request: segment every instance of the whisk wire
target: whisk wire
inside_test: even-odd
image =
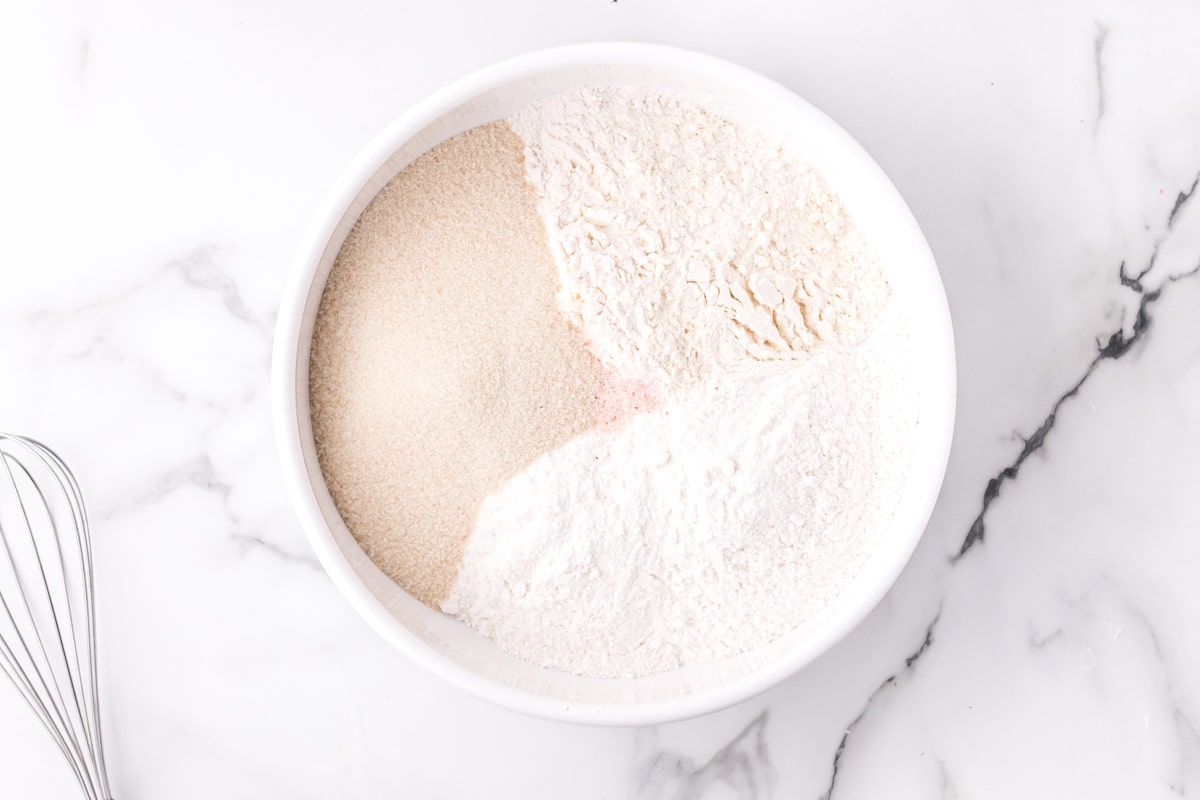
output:
[[[4,641],[0,638],[0,655],[5,656],[0,661],[0,667],[3,671],[16,686],[19,693],[48,733],[64,757],[68,762],[81,786],[88,792],[83,777],[62,733],[63,724],[60,716],[58,726],[55,725],[47,708],[26,674],[20,667],[15,655]],[[10,609],[0,596],[0,600],[11,623],[15,626]]]
[[[60,654],[67,666],[66,677],[71,690],[70,694],[75,702],[74,708],[75,716],[72,722],[77,720],[90,749],[91,742],[88,727],[85,723],[82,708],[84,702],[75,678],[76,673],[82,675],[78,654],[78,644],[73,635],[70,639],[75,672],[70,671],[70,662],[63,636],[63,629],[76,630],[71,606],[70,593],[65,591],[62,595],[67,618],[71,624],[69,628],[65,626],[59,616],[60,610],[50,587],[50,579],[46,573],[46,564],[36,537],[31,537],[36,561],[42,580],[42,586],[54,625],[54,632]],[[65,587],[67,583],[65,563],[58,526],[50,513],[48,519],[58,557],[59,574]],[[44,508],[49,511],[50,504],[41,488],[34,482],[34,488]],[[49,671],[54,682],[60,702],[66,707],[55,672],[52,667]],[[78,740],[73,740],[73,746],[83,756]],[[23,471],[32,483],[34,477],[21,465]],[[28,524],[28,514],[22,502],[22,509]],[[39,644],[45,652],[39,628]],[[69,717],[72,709],[66,708]],[[91,765],[84,762],[85,769]]]
[[[10,580],[0,584],[0,603],[10,630],[0,630],[0,665],[68,762],[87,800],[111,800],[104,758],[100,713],[95,627],[95,593],[90,531],[80,487],[63,460],[47,446],[29,438],[0,433],[0,463],[4,475],[0,499],[12,498],[11,526],[6,527],[0,512],[0,541]]]
[[[85,550],[83,546],[84,526],[87,518],[78,512],[83,508],[82,495],[73,479],[65,482],[63,478],[70,475],[61,459],[53,451],[37,442],[31,442],[32,446],[41,452],[59,489],[68,495],[68,505],[75,528],[80,534],[75,539],[83,572],[85,599],[91,576],[90,561],[90,546]],[[75,709],[89,753],[93,754],[91,766],[97,779],[102,768],[95,757],[97,750],[97,741],[93,739],[92,719],[85,717],[84,709],[90,707],[95,709],[96,693],[93,686],[92,705],[84,695],[87,689],[82,679],[83,674],[79,658],[79,644],[76,637],[71,635],[71,654],[77,670],[73,673],[67,670],[75,702]],[[51,516],[50,521],[59,558],[58,564],[64,587],[67,585],[66,562],[62,549],[62,538],[59,534],[59,528]],[[62,656],[67,659],[62,633],[65,627],[58,621],[57,610],[49,591],[49,580],[44,580],[47,594],[56,622],[56,632]],[[77,629],[71,602],[71,592],[64,592],[62,596],[65,602],[67,619],[72,623],[68,629],[74,633]],[[94,681],[96,671],[94,660],[89,665],[89,673]],[[39,487],[38,494],[45,506],[49,508],[45,495]],[[86,610],[91,611],[93,604],[90,600],[85,602]],[[89,623],[87,641],[92,641],[91,627]],[[78,686],[74,675],[82,676]],[[44,565],[39,557],[39,568]]]
[[[37,644],[45,669],[40,667],[35,653],[18,623],[8,602],[0,595],[0,599],[20,649],[15,653],[8,645],[4,648],[11,663],[11,672],[7,664],[5,671],[18,684],[18,688],[28,690],[29,694],[22,693],[28,703],[40,712],[39,716],[52,734],[88,797],[94,797],[81,771],[84,767],[82,754],[74,734],[74,730],[65,717],[65,706],[42,641],[30,609],[19,574],[14,569],[13,573],[27,618],[33,626],[33,638]],[[10,562],[15,564],[11,547],[2,527],[0,527],[0,538]],[[2,460],[7,472],[8,467],[6,455]],[[46,680],[45,674],[50,674],[50,682]],[[24,660],[16,656],[23,652]],[[22,679],[19,683],[13,675]]]
[[[34,676],[40,684],[61,727],[61,732],[69,752],[67,756],[88,798],[95,798],[89,766],[78,738],[77,730],[63,695],[57,672],[51,662],[43,635],[43,626],[39,625],[31,604],[30,593],[19,569],[8,536],[0,529],[5,551],[11,564],[19,598],[37,650],[33,650],[9,607],[8,614]],[[22,495],[11,467],[12,457],[7,453],[2,460],[9,486],[16,498],[18,510],[24,522],[34,560],[41,576],[55,633],[60,643],[60,651],[70,676],[70,669],[61,635],[61,626],[44,567],[38,538],[34,533],[34,528],[25,499]],[[49,512],[49,504],[27,468],[17,460],[17,465],[29,480],[33,490]],[[51,517],[50,527],[57,540],[56,528]],[[37,657],[38,653],[41,657],[40,666]],[[73,696],[78,707],[78,698]]]

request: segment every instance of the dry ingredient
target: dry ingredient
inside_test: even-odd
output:
[[[388,183],[365,210],[343,246],[331,272],[316,320],[310,363],[310,413],[321,467],[338,510],[367,555],[410,594],[434,606],[448,594],[482,500],[540,455],[594,425],[600,370],[577,331],[554,305],[558,275],[535,207],[536,195],[524,175],[521,140],[502,121],[466,131],[423,154]]]
[[[639,676],[736,655],[784,635],[826,607],[860,571],[897,502],[915,428],[893,361],[899,357],[898,320],[885,320],[862,346],[825,346],[796,366],[773,375],[724,381],[690,389],[652,413],[632,418],[620,432],[590,431],[545,454],[483,503],[458,579],[442,610],[456,614],[509,651],[540,665],[596,677]]]
[[[318,319],[311,384],[314,424],[323,469],[339,509],[366,552],[410,593],[466,621],[510,653],[536,664],[596,677],[644,675],[735,655],[772,641],[822,612],[860,571],[898,501],[916,430],[916,395],[906,376],[905,325],[872,251],[831,188],[810,166],[776,143],[682,99],[632,87],[582,87],[531,106],[513,118],[456,136],[404,170],[366,211],[338,258]]]
[[[859,342],[887,298],[887,285],[859,230],[849,220],[830,185],[807,164],[762,134],[739,126],[684,100],[639,88],[583,87],[536,104],[513,116],[514,129],[528,142],[527,163],[560,270],[562,307],[586,332],[598,357],[662,394],[729,373],[745,374],[766,362],[799,360],[820,341]]]
[[[583,87],[551,98],[516,115],[513,128],[528,142],[526,160],[561,276],[560,301],[607,370],[643,388],[659,402],[658,410],[630,419],[622,429],[587,433],[548,453],[484,502],[457,581],[443,607],[524,659],[562,670],[600,677],[639,676],[736,655],[780,637],[824,609],[857,574],[898,501],[914,433],[914,399],[905,382],[903,320],[887,303],[889,290],[874,256],[831,188],[814,170],[775,143],[678,98],[634,88]]]

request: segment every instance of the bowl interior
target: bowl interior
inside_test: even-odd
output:
[[[554,718],[603,722],[647,722],[694,715],[742,700],[809,662],[859,622],[881,598],[911,554],[927,520],[944,471],[953,416],[953,354],[944,295],[929,248],[904,203],[880,169],[843,130],[799,98],[763,77],[707,57],[649,45],[567,47],[497,66],[444,90],[397,121],[367,149],[336,193],[300,262],[296,283],[281,312],[294,321],[279,356],[285,361],[282,405],[292,424],[284,427],[286,469],[311,541],[331,576],[377,630],[412,657],[464,687],[510,707]],[[423,605],[394,584],[362,552],[340,517],[325,486],[314,447],[308,409],[308,360],[313,325],[325,282],[340,246],[360,213],[383,185],[415,158],[443,140],[470,127],[503,118],[531,102],[579,84],[633,84],[689,95],[726,117],[769,133],[807,158],[838,191],[851,214],[880,252],[895,302],[903,304],[912,327],[913,364],[920,393],[920,431],[911,474],[894,521],[860,575],[827,610],[788,635],[758,649],[717,663],[687,666],[668,673],[633,679],[590,679],[541,668],[512,657],[462,623]]]

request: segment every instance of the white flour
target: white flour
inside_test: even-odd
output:
[[[679,100],[640,89],[584,88],[555,96],[512,117],[513,128],[527,143],[527,171],[543,199],[540,204],[562,279],[561,304],[591,338],[597,357],[661,394],[726,372],[751,370],[763,362],[799,359],[819,341],[857,341],[887,298],[886,285],[859,232],[850,223],[839,201],[821,175],[767,138]]]
[[[825,608],[858,573],[897,504],[915,434],[915,395],[905,376],[905,325],[871,254],[829,187],[810,169],[762,137],[691,106],[641,90],[581,88],[518,114],[513,127],[527,142],[527,173],[537,189],[563,283],[560,304],[585,333],[594,352],[616,377],[648,386],[659,406],[614,428],[590,431],[545,454],[484,502],[444,610],[458,616],[516,656],[549,667],[596,677],[637,676],[736,655],[785,634]]]
[[[548,453],[485,502],[445,610],[457,614],[512,653],[539,664],[591,676],[637,676],[737,654],[782,636],[825,607],[858,572],[897,500],[913,432],[911,404],[896,395],[900,383],[886,360],[900,349],[887,324],[859,348],[831,345],[792,369],[767,377],[699,387],[656,411],[633,419],[619,433],[589,432]]]

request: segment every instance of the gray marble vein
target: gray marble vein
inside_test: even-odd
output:
[[[733,796],[741,800],[763,800],[771,796],[775,781],[775,771],[772,765],[766,739],[768,712],[764,711],[749,723],[727,744],[702,765],[685,754],[671,751],[657,751],[641,758],[635,800],[700,800],[712,796]],[[643,743],[639,742],[639,749],[649,749]]]
[[[192,288],[216,293],[221,299],[223,305],[231,315],[269,335],[271,331],[271,320],[258,318],[248,306],[243,299],[237,283],[228,273],[219,268],[215,256],[218,248],[211,246],[202,246],[168,263],[167,270],[178,270],[186,284]]]
[[[1171,233],[1178,215],[1191,199],[1200,181],[1198,174],[1188,189],[1181,191],[1166,220],[1165,233],[1156,242],[1145,266],[1133,277],[1128,276],[1124,262],[1119,266],[1118,277],[1121,284],[1137,293],[1138,299],[1134,318],[1128,332],[1124,326],[1097,340],[1097,352],[1083,372],[1056,401],[1033,435],[1023,439],[1023,446],[1016,459],[987,482],[981,506],[958,551],[951,559],[952,567],[972,549],[984,541],[985,529],[984,521],[989,508],[998,498],[1003,484],[1016,479],[1023,463],[1042,448],[1064,405],[1078,395],[1101,362],[1123,358],[1146,335],[1153,322],[1151,309],[1170,285],[1200,273],[1200,263],[1191,269],[1164,277],[1156,289],[1147,289],[1143,283],[1154,268],[1159,248]],[[924,637],[917,648],[904,661],[903,667],[887,677],[868,697],[861,710],[847,726],[833,756],[830,780],[820,800],[831,800],[835,792],[842,761],[853,732],[866,716],[880,695],[898,684],[899,679],[913,670],[920,659],[935,643],[935,630],[941,616],[941,607],[926,628]],[[1041,649],[1062,635],[1061,629],[1042,636],[1030,633],[1031,649]]]
[[[1155,626],[1142,608],[1120,592],[1122,604],[1132,619],[1142,630],[1150,645],[1154,660],[1160,670],[1164,689],[1163,694],[1169,707],[1169,711],[1176,738],[1176,757],[1175,774],[1168,784],[1171,791],[1181,797],[1188,797],[1189,788],[1194,788],[1192,778],[1200,778],[1200,735],[1192,716],[1184,705],[1178,685],[1179,681],[1169,665],[1162,640]]]
[[[41,306],[24,314],[23,319],[30,327],[51,331],[57,330],[67,321],[94,315],[98,323],[108,328],[120,313],[126,313],[135,299],[144,301],[147,293],[161,291],[163,278],[176,273],[187,288],[218,295],[223,308],[235,319],[253,328],[268,342],[272,332],[273,314],[264,316],[255,313],[244,300],[235,279],[219,266],[217,258],[219,247],[209,244],[192,247],[148,274],[144,274],[100,296],[94,296],[65,308]],[[100,344],[104,338],[102,334],[94,334],[92,344]],[[76,352],[79,357],[92,353],[91,347]]]
[[[834,794],[847,745],[854,730],[867,715],[880,695],[897,685],[902,678],[912,673],[919,661],[934,643],[934,633],[943,609],[939,608],[933,619],[926,627],[924,637],[919,646],[906,657],[902,668],[885,678],[867,698],[860,712],[846,727],[833,756],[830,778],[826,789],[820,796],[820,800],[831,800]]]
[[[938,758],[939,774],[941,784],[940,800],[962,800],[963,796],[959,790],[954,778],[945,762]]]
[[[306,548],[301,552],[294,552],[271,540],[259,531],[249,529],[232,505],[232,498],[235,488],[233,483],[219,477],[211,458],[205,454],[199,454],[170,469],[142,493],[103,514],[98,518],[107,521],[127,513],[148,503],[155,502],[184,487],[191,487],[216,497],[228,522],[228,539],[237,546],[239,554],[254,549],[287,563],[298,564],[319,572],[320,567],[314,556]]]
[[[1169,230],[1173,228],[1179,213],[1185,205],[1192,197],[1200,184],[1200,174],[1198,174],[1188,189],[1179,192],[1168,217],[1168,221],[1167,226]]]
[[[990,506],[997,500],[1004,484],[1017,478],[1021,467],[1029,457],[1043,448],[1047,437],[1053,429],[1059,413],[1067,402],[1076,397],[1101,364],[1106,361],[1122,359],[1146,334],[1154,321],[1150,311],[1169,286],[1179,280],[1196,275],[1200,268],[1200,261],[1190,270],[1165,277],[1157,288],[1149,291],[1142,283],[1154,268],[1160,247],[1172,233],[1178,215],[1191,199],[1200,181],[1198,174],[1187,190],[1181,191],[1167,218],[1166,231],[1155,243],[1147,263],[1134,277],[1129,277],[1124,261],[1119,266],[1118,277],[1121,284],[1137,293],[1138,301],[1131,329],[1127,332],[1124,324],[1106,336],[1097,337],[1097,352],[1078,378],[1057,398],[1037,429],[1026,439],[1016,458],[989,480],[984,490],[980,509],[952,560],[956,562],[977,545],[983,543],[986,534],[985,519]]]
[[[321,567],[315,558],[308,554],[307,548],[303,553],[291,551],[259,534],[247,533],[235,530],[230,535],[231,539],[245,549],[255,549],[288,563],[293,563],[307,567],[320,573]]]
[[[1105,49],[1110,32],[1110,27],[1102,23],[1097,23],[1093,46],[1093,52],[1097,91],[1097,104],[1096,115],[1093,127],[1093,135],[1097,132],[1105,115],[1107,103],[1105,81]]]

